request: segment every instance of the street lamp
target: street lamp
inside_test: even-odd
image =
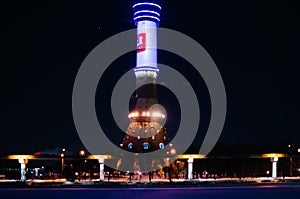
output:
[[[80,150],[79,153],[80,156],[84,156],[85,155],[85,151],[84,150]]]
[[[79,159],[83,160],[83,157],[84,155],[85,157],[85,151],[84,150],[80,150],[79,152],[79,156],[82,157],[82,158]],[[84,170],[85,162],[84,160],[82,164],[84,164],[82,166]],[[79,172],[79,181],[81,177],[81,172]],[[80,171],[82,169],[81,167]],[[80,162],[80,164],[81,164],[81,163]]]
[[[61,173],[63,176],[64,168],[64,158],[66,151],[66,149],[65,148],[61,148],[60,154],[61,158]]]
[[[293,173],[293,167],[292,169],[293,165],[292,167],[293,163],[292,152],[292,145],[290,144],[288,144],[289,151],[289,155],[290,167],[290,177],[292,177]]]
[[[61,172],[63,176],[64,164],[64,153],[59,154],[61,155]]]

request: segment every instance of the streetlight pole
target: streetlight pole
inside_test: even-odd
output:
[[[288,146],[289,150],[289,154],[290,168],[290,177],[292,177],[293,173],[293,168],[292,164],[293,164],[292,152],[292,148],[290,144]]]
[[[85,151],[84,150],[80,150],[79,152],[79,156],[84,159],[85,153]],[[81,179],[81,175],[80,177],[81,173],[79,170],[79,180]],[[83,168],[81,168],[84,169],[85,164],[85,160],[83,163]],[[80,170],[81,170],[81,169],[80,169]]]
[[[61,155],[60,153],[61,159],[61,175],[63,175],[64,171],[64,158],[66,150],[67,149],[63,148],[61,150]]]
[[[61,172],[63,176],[64,170],[64,155],[65,154],[61,153]]]

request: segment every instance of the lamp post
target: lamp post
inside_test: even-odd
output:
[[[278,157],[274,156],[276,157],[272,157],[271,159],[272,165],[272,178],[277,178],[277,167]]]
[[[176,154],[176,149],[175,149],[171,147],[174,145],[170,144],[170,148],[171,148],[170,150],[171,160],[169,164],[169,181],[172,182],[171,177],[171,163],[173,162],[174,158],[174,157]]]
[[[85,151],[84,150],[80,150],[79,152],[79,156],[82,157],[79,159],[83,158],[85,155]],[[81,178],[81,171],[80,173],[81,168],[79,171],[79,181]],[[82,166],[84,171],[85,161],[83,161],[83,165]],[[82,160],[80,160],[80,161],[81,161]]]
[[[61,173],[63,176],[64,170],[64,158],[66,150],[67,149],[63,148],[61,150],[61,155],[60,153],[61,159]]]
[[[293,163],[292,152],[292,147],[290,143],[288,146],[289,150],[289,154],[290,168],[290,177],[292,177],[293,173],[293,165],[292,167]]]
[[[63,176],[64,168],[64,153],[61,153],[61,172]]]

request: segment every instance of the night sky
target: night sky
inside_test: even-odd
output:
[[[228,109],[225,126],[219,141],[212,152],[219,153],[242,153],[285,152],[288,144],[300,148],[300,132],[299,115],[300,109],[299,78],[300,14],[296,1],[197,1],[161,0],[162,10],[160,26],[179,31],[193,38],[204,47],[216,63],[223,78],[227,93]],[[1,80],[1,133],[0,154],[13,153],[33,153],[37,151],[54,151],[61,147],[75,151],[84,148],[77,134],[72,115],[72,91],[75,78],[80,65],[91,50],[104,40],[122,31],[135,28],[132,19],[132,2],[123,0],[97,1],[48,1],[14,1],[2,3],[1,44],[2,53]],[[197,93],[202,111],[203,123],[201,129],[189,152],[194,152],[198,148],[209,120],[209,101],[206,88],[200,77],[194,77],[187,63],[175,56],[164,52],[159,52],[159,62],[169,64],[183,73],[193,86]],[[135,53],[130,53],[115,62],[104,78],[112,81],[135,64]],[[176,129],[176,117],[168,123],[171,135]],[[173,94],[162,88],[162,92],[167,94],[161,97],[162,103]],[[97,96],[109,92],[112,86],[107,83],[104,91],[98,91]],[[96,96],[97,110],[99,113],[104,104]],[[110,135],[115,137],[115,142],[119,142],[123,135],[116,133]],[[114,129],[113,122],[109,123],[109,117],[99,123],[105,123]],[[176,106],[176,100],[172,105]]]

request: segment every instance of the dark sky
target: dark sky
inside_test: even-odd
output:
[[[300,102],[298,70],[299,64],[300,28],[300,8],[295,1],[213,1],[193,1],[165,0],[161,2],[163,8],[161,16],[162,20],[160,26],[176,30],[188,35],[197,41],[206,49],[217,65],[224,80],[228,99],[228,109],[225,127],[219,141],[214,150],[215,153],[224,152],[228,153],[245,152],[254,153],[259,152],[284,151],[289,143],[300,148],[300,127],[299,122]],[[91,50],[104,40],[115,34],[135,27],[132,21],[132,2],[123,0],[97,1],[48,1],[12,1],[8,3],[2,3],[1,44],[2,53],[1,82],[1,134],[0,153],[32,153],[36,151],[45,151],[63,147],[73,150],[80,150],[83,146],[77,134],[72,117],[72,91],[75,78],[80,65]],[[175,65],[177,58],[167,53],[158,60]],[[203,101],[204,119],[204,127],[209,122],[209,103]],[[134,67],[136,57],[132,54],[127,56],[125,66]],[[193,83],[193,76],[182,67],[181,71]],[[202,96],[203,85],[195,88],[198,96]],[[203,135],[199,135],[192,148],[197,148]],[[127,70],[123,68],[119,73]]]

